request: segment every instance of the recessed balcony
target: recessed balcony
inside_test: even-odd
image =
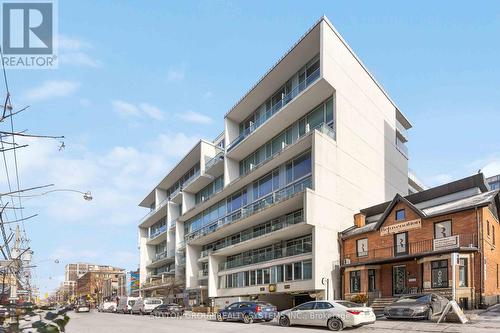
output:
[[[158,229],[152,234],[150,236],[146,243],[148,245],[156,245],[160,243],[166,239],[167,237],[167,226],[165,225]]]
[[[149,268],[156,268],[160,267],[169,262],[173,262],[175,259],[174,251],[164,251],[166,252],[156,254],[154,259],[150,262],[151,263],[145,267]]]
[[[159,220],[161,218],[165,216],[166,216],[167,212],[165,208],[168,202],[168,198],[161,202],[153,209],[149,212],[141,219],[139,223],[139,227],[145,228],[149,227]]]
[[[223,174],[224,168],[224,152],[222,151],[218,153],[214,156],[214,157],[207,161],[205,165],[205,173],[214,177],[214,178],[219,176]]]

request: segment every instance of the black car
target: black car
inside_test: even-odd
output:
[[[150,313],[154,316],[162,316],[160,317],[169,316],[182,316],[184,313],[184,308],[180,305],[173,303],[169,303],[171,304],[162,304],[153,309],[154,310]]]
[[[427,293],[425,294],[419,294],[404,296],[384,309],[384,315],[389,319],[425,319],[432,320],[433,315],[440,314],[444,309],[449,301],[445,298],[439,295],[432,293]]]

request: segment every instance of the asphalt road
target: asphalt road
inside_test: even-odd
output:
[[[192,317],[188,315],[181,318],[157,318],[146,316],[100,313],[94,311],[90,313],[69,313],[71,318],[66,331],[70,333],[107,333],[114,332],[121,333],[154,332],[211,333],[237,332],[242,333],[270,333],[279,332],[283,333],[304,332],[312,333],[319,332],[329,332],[326,328],[306,327],[298,327],[294,326],[290,328],[279,327],[275,321],[268,323],[256,323],[248,325],[235,322],[226,322],[220,323],[206,317]],[[411,333],[416,332],[435,332],[496,333],[500,332],[500,307],[479,316],[473,323],[464,325],[447,323],[438,324],[422,321],[397,321],[379,320],[374,324],[354,329],[346,329],[345,332],[358,333],[372,332],[376,333],[395,332]]]

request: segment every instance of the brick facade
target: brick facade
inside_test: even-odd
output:
[[[344,298],[348,299],[357,294],[366,294],[370,300],[379,297],[390,297],[404,294],[431,291],[450,297],[452,280],[451,253],[458,252],[462,263],[467,263],[463,268],[456,266],[457,282],[456,297],[457,301],[466,301],[469,307],[476,306],[480,303],[490,304],[497,303],[500,296],[500,251],[499,244],[500,224],[491,210],[495,207],[480,207],[428,218],[422,216],[419,210],[401,200],[392,208],[378,229],[363,233],[342,238],[343,288]],[[444,233],[441,228],[435,226],[436,222],[451,221],[451,236],[458,236],[459,244],[446,247],[434,248],[435,233]],[[396,239],[393,233],[382,235],[380,231],[386,227],[397,225],[408,221],[415,221],[413,228],[401,231],[407,233],[407,242],[402,241],[403,235]],[[360,291],[351,290],[351,274],[359,274]],[[368,274],[370,269],[375,270],[375,289],[369,291]],[[357,252],[357,240],[367,239],[368,248]],[[404,210],[404,219],[396,220],[396,213],[400,210]],[[356,216],[355,223],[358,227],[362,227],[363,223]],[[406,245],[395,249],[395,242],[401,242]],[[460,286],[460,271],[462,271],[462,286]],[[446,268],[437,268],[446,263]],[[433,264],[435,268],[433,284]],[[454,237],[445,238],[454,241]],[[398,270],[396,266],[405,267]],[[360,273],[350,273],[357,270]],[[399,284],[394,281],[398,278]],[[442,288],[437,287],[441,283]]]

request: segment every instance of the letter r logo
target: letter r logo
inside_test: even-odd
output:
[[[35,2],[31,3],[25,2],[7,2],[2,4],[2,47],[4,54],[52,54],[53,50],[53,4],[49,2]]]

